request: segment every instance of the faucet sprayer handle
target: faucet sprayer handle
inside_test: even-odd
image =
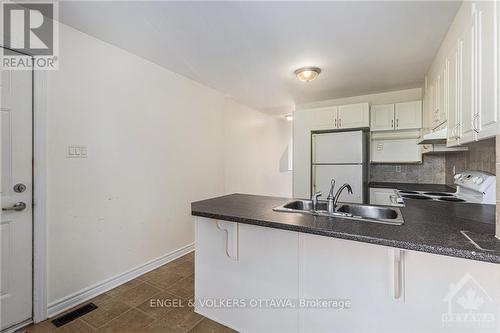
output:
[[[335,179],[332,179],[331,181],[331,185],[328,197],[329,199],[333,199],[334,195],[333,190],[334,192],[335,183],[336,183]]]
[[[322,192],[321,191],[317,191],[315,192],[311,195],[311,199],[313,203],[313,209],[317,209],[315,208],[316,202],[317,202],[319,197],[322,196]]]

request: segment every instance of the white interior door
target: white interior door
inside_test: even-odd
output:
[[[1,216],[1,277],[0,284],[1,330],[26,320],[32,318],[32,71],[7,71],[1,70],[1,97],[0,101],[1,113],[1,202],[2,209]]]
[[[347,190],[343,191],[339,199],[340,202],[363,203],[363,165],[315,165],[313,170],[314,174],[313,186],[316,191],[321,191],[323,195],[322,199],[326,199],[330,189],[331,179],[335,179],[336,182],[335,193],[337,189],[345,183],[350,184],[354,193],[349,195]]]

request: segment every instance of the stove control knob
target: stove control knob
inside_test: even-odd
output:
[[[476,183],[478,185],[482,184],[484,182],[484,178],[480,177],[478,177]]]
[[[458,173],[460,174],[455,174],[454,177],[455,180],[457,180],[461,178],[462,176],[462,174]]]
[[[479,180],[480,178],[476,176],[472,178],[472,182],[475,184],[479,184]]]

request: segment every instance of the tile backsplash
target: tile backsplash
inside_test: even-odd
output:
[[[490,139],[476,142],[466,145],[470,149],[467,151],[446,154],[446,184],[453,185],[453,179],[454,171],[457,173],[467,170],[476,170],[489,172],[495,174],[496,172],[496,141],[494,137]]]
[[[423,155],[423,164],[370,164],[370,182],[391,182],[414,183],[429,183],[444,184],[446,179],[445,170],[445,154],[439,154],[435,155]]]
[[[454,171],[456,173],[467,170],[476,170],[485,171],[496,174],[496,139],[490,139],[468,144],[469,150],[464,152],[456,152],[443,154],[429,155],[423,155],[423,164],[370,164],[370,181],[375,182],[393,182],[416,183],[424,183],[447,184],[453,186],[453,179]]]

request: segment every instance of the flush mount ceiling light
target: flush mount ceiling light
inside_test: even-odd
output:
[[[312,81],[317,78],[317,76],[321,73],[321,69],[317,67],[304,67],[296,70],[294,72],[298,79],[304,82],[308,82]]]

